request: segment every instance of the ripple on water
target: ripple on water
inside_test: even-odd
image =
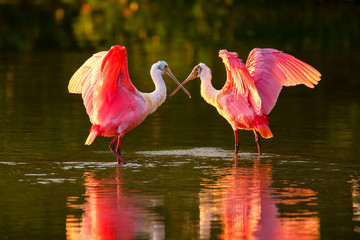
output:
[[[22,162],[12,162],[14,161],[7,162],[4,161],[0,162],[0,164],[2,164],[11,166],[18,165],[23,165],[28,163]]]
[[[59,165],[64,169],[66,170],[73,169],[81,169],[89,167],[100,168],[107,168],[116,165],[116,163],[115,161],[107,162],[98,161],[100,162],[91,161],[93,162],[54,162]]]
[[[225,150],[220,148],[212,147],[199,147],[201,148],[183,149],[166,150],[152,151],[140,151],[136,152],[137,154],[149,156],[170,156],[181,157],[186,156],[204,158],[224,158],[228,159],[234,157],[234,155],[233,150]],[[238,153],[238,157],[248,159],[252,159],[257,156],[257,153],[253,153],[241,152],[243,153]],[[263,154],[262,157],[268,157],[269,155],[267,154]]]

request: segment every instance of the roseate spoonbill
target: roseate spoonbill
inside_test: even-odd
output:
[[[68,87],[69,93],[81,93],[86,110],[92,124],[88,137],[85,144],[90,145],[95,139],[98,136],[114,137],[109,146],[111,150],[116,156],[119,163],[126,163],[121,156],[120,148],[121,140],[124,134],[137,126],[144,121],[147,116],[155,111],[166,99],[166,86],[162,77],[164,73],[168,74],[190,97],[190,94],[181,86],[172,73],[167,63],[163,61],[159,61],[153,64],[150,71],[150,74],[155,85],[155,90],[150,93],[143,93],[137,90],[130,80],[128,69],[127,51],[125,47],[117,45],[112,47],[109,51],[103,51],[95,54],[84,63],[74,74],[70,80]],[[115,145],[116,139],[118,140],[116,148]]]
[[[291,86],[303,84],[312,89],[320,80],[321,74],[311,66],[304,62],[290,55],[278,50],[269,48],[261,49],[255,48],[250,53],[247,60],[246,65],[244,65],[236,52],[229,52],[226,50],[220,50],[219,55],[222,59],[226,69],[227,75],[227,80],[223,88],[220,90],[215,89],[211,83],[212,76],[211,71],[205,64],[201,63],[194,67],[189,76],[183,81],[182,85],[191,80],[200,77],[201,83],[201,95],[206,102],[214,106],[218,111],[230,124],[234,132],[235,142],[235,155],[237,154],[239,146],[237,129],[253,130],[258,150],[258,155],[261,156],[260,140],[257,133],[258,131],[263,138],[271,138],[273,135],[268,125],[268,115],[274,107],[280,92],[283,86]],[[169,95],[171,96],[179,90],[179,86]]]

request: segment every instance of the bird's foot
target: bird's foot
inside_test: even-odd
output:
[[[118,162],[118,164],[126,164],[126,161],[124,160],[123,159],[121,156],[117,156]]]

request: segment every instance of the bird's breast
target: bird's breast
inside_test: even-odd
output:
[[[157,108],[165,101],[166,97],[166,92],[165,95],[158,93],[149,93],[147,94],[143,94],[144,99],[146,104],[146,109],[148,113],[149,114],[150,114],[156,111]]]

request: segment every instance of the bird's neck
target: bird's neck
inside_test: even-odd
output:
[[[166,97],[166,86],[164,81],[160,72],[156,71],[154,71],[150,73],[153,81],[155,85],[155,89],[153,92],[147,93],[143,93],[146,98],[149,108],[150,113],[152,113],[165,101]]]
[[[200,85],[201,95],[207,103],[211,104],[211,105],[215,106],[216,99],[217,93],[218,95],[219,90],[215,89],[212,85],[211,80],[211,76],[208,75],[200,77],[201,81],[201,87]]]

